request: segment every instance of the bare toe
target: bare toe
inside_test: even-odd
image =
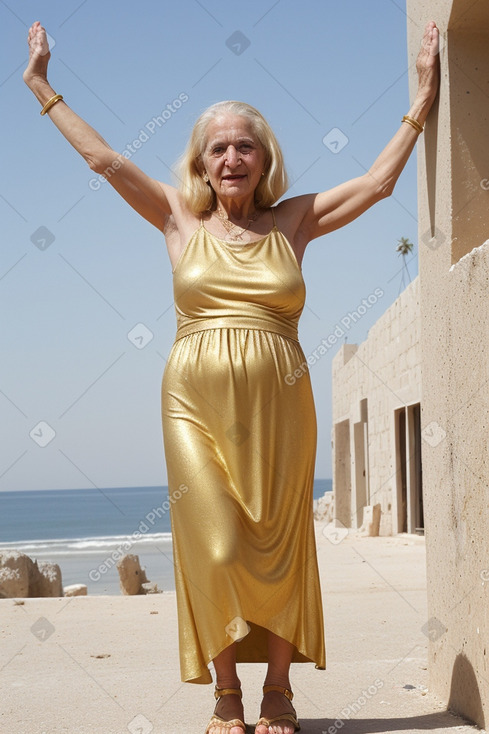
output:
[[[214,714],[218,719],[211,719],[205,734],[246,734],[242,726],[230,726],[231,723],[235,724],[237,719],[239,721],[244,721],[244,715],[242,702],[240,696],[233,694],[228,694],[219,698],[215,708]]]
[[[255,730],[255,734],[293,734],[299,727],[297,722],[297,728],[291,719],[297,721],[296,713],[291,701],[292,693],[289,697],[275,687],[275,690],[267,690],[263,697],[261,708],[260,719],[257,723]],[[268,727],[265,722],[275,719]],[[285,714],[289,718],[277,718]]]

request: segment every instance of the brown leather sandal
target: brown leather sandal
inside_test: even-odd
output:
[[[214,712],[212,717],[207,726],[205,734],[208,734],[209,730],[214,726],[218,726],[227,730],[229,730],[233,727],[239,727],[243,729],[244,734],[246,734],[246,725],[239,719],[233,719],[228,722]],[[230,688],[226,689],[219,689],[216,685],[214,693],[217,703],[221,697],[225,695],[234,694],[242,698],[242,694],[241,689],[234,689]]]
[[[288,721],[294,725],[294,731],[299,731],[301,728],[296,715],[295,709],[293,709],[294,713],[288,712],[270,719],[263,717],[260,718],[256,724],[256,728],[260,725],[270,727],[274,722],[281,721]],[[273,685],[265,685],[263,688],[263,695],[270,691],[277,691],[281,693],[292,703],[293,693],[288,689],[281,686]]]

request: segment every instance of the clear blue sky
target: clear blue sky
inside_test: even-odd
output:
[[[195,119],[206,106],[222,99],[241,99],[259,108],[272,125],[283,148],[291,181],[290,195],[324,190],[365,171],[395,132],[409,107],[405,0],[303,0],[253,0],[242,3],[213,0],[182,0],[177,3],[78,0],[9,2],[0,2],[3,58],[1,83],[2,125],[0,206],[3,232],[0,260],[0,307],[2,315],[2,355],[0,365],[0,490],[157,485],[166,483],[160,419],[160,381],[175,332],[170,265],[162,235],[130,209],[106,183],[99,186],[89,168],[60,135],[21,79],[27,59],[26,29],[35,20],[40,20],[54,41],[49,77],[53,88],[117,150],[127,149],[139,135],[142,143],[131,159],[153,177],[171,183],[171,168],[184,146]],[[401,235],[417,244],[416,168],[413,154],[391,198],[380,203],[354,223],[309,245],[302,267],[308,294],[299,335],[306,356],[378,287],[385,293],[346,334],[349,342],[363,342],[370,327],[398,296],[402,265],[395,248]],[[331,477],[331,361],[338,343],[311,370],[319,427],[316,477]],[[417,272],[417,246],[408,267],[413,278]],[[155,120],[169,105],[174,109],[159,126]],[[177,110],[174,102],[182,94],[189,97]]]

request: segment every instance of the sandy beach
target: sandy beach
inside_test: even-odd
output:
[[[15,734],[177,734],[203,734],[213,708],[213,687],[182,684],[179,672],[175,592],[138,597],[100,596],[48,599],[0,600],[1,670],[0,732]],[[322,523],[315,523],[326,625],[327,671],[317,671],[312,664],[293,665],[291,678],[303,734],[373,734],[377,732],[424,731],[441,732],[455,727],[459,733],[479,731],[448,711],[428,692],[427,638],[422,628],[428,620],[426,601],[425,538],[407,535],[381,538],[360,538],[352,534],[329,539]],[[246,722],[251,725],[257,720],[265,665],[249,663],[238,668],[243,685]]]

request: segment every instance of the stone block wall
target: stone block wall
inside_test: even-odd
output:
[[[411,92],[417,85],[413,63],[419,49],[420,31],[428,20],[435,20],[442,34],[440,93],[418,144],[418,200],[420,252],[421,338],[423,395],[422,418],[429,445],[423,444],[423,477],[427,551],[429,663],[430,688],[451,708],[485,728],[489,721],[489,299],[489,147],[486,140],[489,127],[489,7],[488,0],[408,0],[407,9]]]

